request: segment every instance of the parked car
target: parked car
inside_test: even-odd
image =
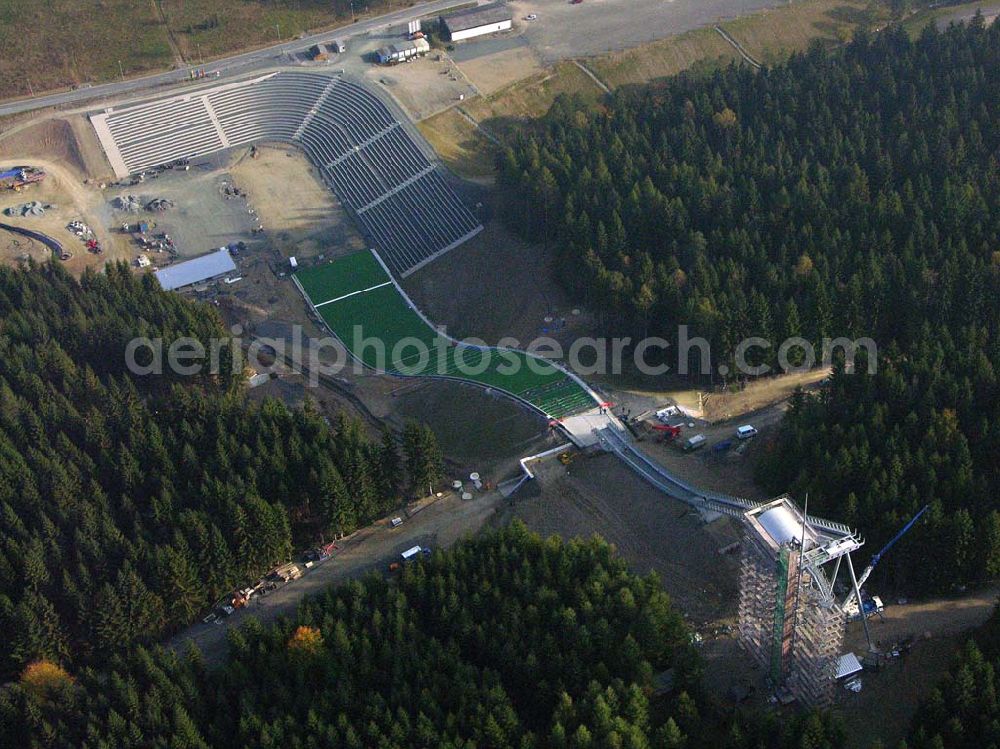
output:
[[[738,427],[737,426],[736,434],[737,438],[742,440],[751,438],[757,435],[758,431],[753,425],[743,425]]]
[[[688,439],[683,446],[683,450],[686,452],[691,452],[704,446],[708,439],[702,434],[697,434]]]

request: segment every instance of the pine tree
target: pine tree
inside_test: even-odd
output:
[[[433,432],[428,426],[409,421],[404,429],[403,444],[407,470],[412,490],[417,493],[427,489],[428,494],[433,493],[433,484],[441,480],[443,476],[443,461],[441,451]]]

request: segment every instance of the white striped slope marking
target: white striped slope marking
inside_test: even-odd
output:
[[[383,283],[364,289],[354,291],[333,299],[328,300],[314,305],[315,309],[325,305],[343,300],[344,299],[360,294],[375,290],[392,284],[392,281],[388,281]]]

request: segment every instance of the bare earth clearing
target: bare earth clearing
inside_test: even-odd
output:
[[[476,87],[480,95],[489,95],[510,84],[511,80],[522,80],[542,72],[541,63],[535,52],[527,45],[518,45],[513,48],[476,56],[467,60],[460,61],[460,67],[464,73]]]
[[[251,202],[275,247],[286,257],[311,258],[335,246],[342,246],[345,253],[366,246],[356,228],[329,190],[320,180],[317,172],[299,149],[283,146],[258,146],[256,159],[246,156],[237,160],[230,169],[236,185],[248,192]]]
[[[33,157],[29,163],[46,169],[47,177],[42,183],[28,186],[19,192],[7,191],[0,193],[0,212],[7,207],[35,201],[54,206],[41,216],[7,216],[0,213],[0,222],[39,232],[59,242],[73,256],[67,261],[59,261],[77,276],[87,267],[101,267],[106,261],[127,260],[130,254],[128,243],[121,235],[109,231],[111,214],[106,205],[102,191],[95,186],[83,184],[73,171],[58,163]],[[16,263],[26,255],[38,261],[50,260],[53,253],[40,243],[0,230],[0,261],[9,264]],[[101,256],[88,252],[84,242],[66,226],[73,220],[81,220],[93,229],[104,250]],[[0,169],[25,162],[0,160]]]
[[[722,557],[716,552],[737,539],[735,528],[727,518],[705,526],[691,507],[666,496],[631,473],[627,467],[611,455],[600,454],[592,457],[578,457],[567,467],[554,458],[532,466],[538,475],[537,483],[527,485],[524,495],[518,495],[498,520],[505,522],[517,517],[542,535],[554,534],[567,538],[601,535],[611,543],[635,571],[641,574],[656,572],[674,601],[697,628],[711,626],[736,614],[736,569],[734,557]]]
[[[499,220],[486,221],[483,233],[405,279],[403,284],[417,305],[437,324],[445,324],[449,333],[457,337],[478,336],[493,344],[503,336],[514,336],[524,345],[543,334],[546,317],[563,316],[570,324],[565,333],[585,334],[587,327],[580,327],[565,294],[554,282],[550,254],[542,248],[525,242],[512,235]]]
[[[959,646],[965,641],[968,632],[984,623],[997,605],[997,588],[990,588],[961,598],[949,598],[895,605],[887,602],[883,622],[876,617],[870,620],[872,638],[886,648],[906,637],[915,636],[918,640],[910,654],[898,660],[880,673],[863,675],[863,690],[859,695],[842,694],[840,711],[847,724],[855,749],[867,749],[875,738],[882,739],[884,746],[893,746],[905,735],[911,717],[932,686],[946,675]],[[867,648],[861,625],[858,621],[848,626],[847,648],[861,656]],[[872,721],[872,715],[880,716],[877,721]]]

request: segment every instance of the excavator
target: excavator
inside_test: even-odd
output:
[[[658,442],[668,442],[677,438],[680,434],[681,430],[681,426],[673,426],[666,424],[656,424],[651,425],[651,429],[659,434]]]

